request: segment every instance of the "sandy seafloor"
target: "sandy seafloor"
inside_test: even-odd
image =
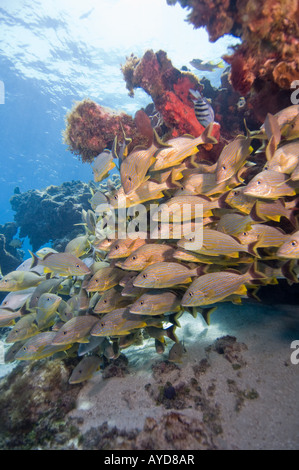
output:
[[[165,371],[153,372],[152,365],[163,358],[156,355],[152,340],[143,347],[132,347],[126,350],[130,373],[124,378],[113,377],[103,380],[99,371],[84,387],[79,395],[76,409],[69,415],[83,418],[82,431],[84,432],[105,422],[112,427],[128,431],[136,428],[143,429],[146,417],[153,417],[158,424],[164,414],[174,412],[171,402],[176,400],[165,400],[164,404],[156,405],[156,399],[162,386],[169,380],[173,387],[184,390],[184,383],[192,398],[182,399],[182,408],[177,412],[181,415],[207,423],[207,433],[217,448],[232,449],[299,449],[298,419],[299,415],[298,393],[299,387],[299,365],[293,365],[290,360],[290,355],[294,350],[290,348],[291,342],[299,338],[298,308],[291,306],[280,309],[270,306],[264,306],[255,304],[239,306],[231,304],[221,304],[211,317],[211,325],[207,328],[200,316],[195,319],[186,313],[180,320],[182,329],[176,329],[179,338],[184,340],[186,351],[182,363],[174,367],[169,364]],[[235,347],[231,355],[206,350],[216,339],[225,335],[235,336],[238,344],[244,343],[240,348]],[[214,410],[217,416],[212,424],[204,415],[206,407],[212,415]],[[202,407],[195,404],[199,397],[207,405]],[[215,423],[222,428],[223,432],[218,434],[219,430],[214,428]],[[198,385],[202,391],[197,393]],[[186,442],[187,449],[191,443]],[[207,358],[207,362],[201,360]]]
[[[142,346],[130,347],[124,351],[129,361],[128,372],[124,377],[103,378],[103,373],[99,370],[80,390],[77,401],[77,408],[69,413],[69,418],[79,418],[81,434],[95,434],[95,430],[104,426],[114,434],[118,434],[118,439],[113,438],[113,448],[122,448],[130,432],[135,432],[134,448],[165,449],[299,449],[298,419],[299,415],[298,393],[299,387],[299,366],[291,363],[291,342],[299,339],[298,306],[273,306],[257,304],[235,305],[223,302],[211,316],[211,324],[208,328],[200,315],[195,320],[189,313],[180,318],[181,328],[177,328],[177,336],[184,341],[186,351],[181,364],[167,362],[168,352],[173,343],[167,338],[167,347],[163,355],[157,355],[152,339],[145,341]],[[231,346],[215,348],[215,340],[226,335],[235,336],[236,340]],[[175,389],[174,397],[168,397],[169,393],[169,386]],[[136,439],[136,429],[140,431]]]

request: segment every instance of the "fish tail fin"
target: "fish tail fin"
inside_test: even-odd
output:
[[[258,249],[260,244],[260,240],[258,240],[248,244],[247,247],[246,251],[250,254],[254,256],[255,257],[260,258],[260,256],[257,250]]]
[[[31,269],[37,266],[39,262],[39,260],[38,256],[29,250],[28,250],[32,258],[32,265],[31,263],[30,269]]]
[[[181,327],[180,322],[179,324],[178,318],[181,316],[182,312],[183,311],[179,311],[179,312],[174,313],[168,316],[169,321],[172,323],[173,323],[174,326]]]
[[[177,343],[179,342],[179,341],[175,333],[176,325],[172,325],[165,330],[168,338]]]
[[[162,140],[154,128],[153,130],[153,143],[157,149],[165,148],[169,148],[172,146],[168,144],[162,141]]]
[[[212,122],[208,124],[208,125],[203,132],[200,137],[201,137],[203,143],[205,144],[209,143],[216,144],[218,143],[218,140],[214,137],[212,136],[213,126],[214,123]]]
[[[294,207],[296,208],[290,208],[288,211],[288,215],[287,217],[290,222],[295,229],[298,230],[299,226],[297,217],[299,209],[298,207]]]
[[[257,263],[255,260],[250,266],[246,273],[250,279],[255,280],[265,280],[267,279],[265,275],[259,271],[258,271],[257,267]]]
[[[293,259],[292,259],[283,264],[283,265],[281,268],[282,273],[286,279],[287,279],[289,284],[298,283],[298,280],[296,272],[294,270],[297,260]]]
[[[210,323],[210,317],[213,312],[218,308],[216,307],[211,307],[207,308],[202,308],[200,313],[207,324],[209,327]]]

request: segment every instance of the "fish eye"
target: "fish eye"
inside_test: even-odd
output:
[[[297,243],[298,244],[296,240],[293,240],[291,243],[291,245],[295,247],[296,245],[297,247]]]
[[[260,179],[259,181],[258,179],[256,183],[258,184],[256,185],[258,185],[262,184],[261,183]]]
[[[132,255],[132,260],[136,260],[137,258],[137,256],[135,254],[133,257]]]
[[[103,299],[103,303],[107,303],[107,302],[106,298],[104,301]]]
[[[144,300],[142,300],[141,302],[140,300],[140,305],[143,305],[144,304]]]
[[[117,251],[119,249],[119,245],[117,245],[114,247]]]
[[[75,267],[78,268],[81,266],[78,264],[76,264]]]
[[[28,348],[24,346],[23,349],[23,351],[26,351],[27,349]]]
[[[105,325],[105,323],[103,322],[101,322],[101,327],[104,327]]]
[[[192,291],[189,292],[189,297],[193,297],[194,296],[194,292]]]
[[[147,278],[147,274],[144,273],[142,276],[145,280]]]
[[[243,232],[243,236],[247,236],[248,233],[247,232]]]
[[[117,194],[116,196],[115,194],[114,199],[117,200],[118,198]]]
[[[233,195],[236,196],[238,195],[238,191],[233,191]]]
[[[226,166],[224,164],[222,167],[222,170],[226,170]]]
[[[64,331],[63,334],[66,335],[67,333],[67,331]]]
[[[131,183],[132,179],[129,175],[128,177],[128,181],[130,181]]]

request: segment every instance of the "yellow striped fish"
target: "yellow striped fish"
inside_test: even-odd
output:
[[[141,149],[133,150],[122,162],[120,168],[120,173],[122,186],[125,194],[128,194],[135,190],[145,181],[145,177],[148,170],[155,160],[154,154],[158,148],[153,144],[147,149]]]
[[[97,156],[94,160],[92,164],[92,168],[94,176],[94,181],[96,182],[100,182],[108,176],[109,171],[113,169],[115,165],[111,151],[107,149],[104,150],[104,151]]]
[[[84,357],[74,369],[69,379],[69,384],[78,384],[90,379],[103,363],[103,359],[98,356],[94,355],[95,356],[88,356]]]
[[[224,233],[228,235],[235,236],[250,229],[251,226],[254,222],[250,216],[237,213],[229,213],[222,216],[217,224],[217,230]]]
[[[153,244],[144,245],[133,251],[133,253],[121,264],[121,268],[127,270],[140,271],[151,264],[158,262],[167,261],[173,260],[173,256],[175,249],[169,245],[163,244]]]
[[[165,262],[159,262],[149,266],[142,271],[136,278],[133,283],[134,287],[151,288],[165,288],[174,286],[178,284],[183,284],[191,282],[192,278],[193,277],[198,275],[198,268],[191,269],[179,263]]]
[[[199,216],[201,207],[203,211],[203,217],[208,217],[213,215],[212,210],[219,207],[219,203],[217,199],[213,201],[208,198],[204,196],[197,196],[187,195],[185,196],[181,196],[173,197],[160,206],[153,212],[152,217],[153,221],[158,221],[167,222],[167,217],[169,217],[169,222],[173,222],[177,223],[179,222],[191,220]]]
[[[257,248],[278,247],[282,245],[289,237],[279,228],[274,227],[264,224],[253,224],[249,230],[238,234],[237,238],[241,244],[247,245],[252,244],[251,248],[253,252],[257,254]]]
[[[215,230],[204,228],[203,231],[203,240],[202,247],[198,249],[190,250],[197,253],[211,256],[215,256],[224,255],[237,258],[239,256],[239,252],[248,252],[248,248],[245,246],[240,244],[239,242],[229,235]],[[178,242],[177,245],[182,248],[185,248],[187,244],[194,240],[194,236],[188,237],[188,236]]]
[[[299,231],[296,231],[296,232],[288,236],[287,240],[285,242],[279,249],[276,254],[279,257],[283,258],[298,259],[299,257]]]
[[[82,276],[90,273],[90,271],[83,261],[82,261],[71,253],[50,253],[46,255],[43,259],[39,259],[36,255],[30,252],[33,258],[33,262],[32,267],[39,265],[44,266],[44,272],[53,272],[61,275],[70,276]]]
[[[113,267],[104,267],[96,272],[92,277],[88,283],[86,289],[87,292],[104,291],[116,286],[125,274],[123,270]]]
[[[224,147],[217,161],[216,176],[216,180],[218,184],[228,180],[241,168],[252,151],[253,150],[250,146],[252,138],[241,135],[235,139]]]
[[[36,313],[30,313],[32,314],[27,314],[21,317],[13,328],[8,335],[6,339],[6,343],[12,343],[24,340],[29,338],[39,333],[39,330],[36,323]]]
[[[120,336],[129,334],[132,330],[142,328],[146,326],[152,322],[152,318],[147,316],[130,314],[129,307],[124,308],[118,309],[112,311],[108,313],[101,319],[95,324],[91,331],[91,336]],[[161,322],[159,319],[159,325]]]
[[[187,137],[179,137],[177,141],[174,138],[166,143],[172,147],[159,150],[157,152],[155,155],[156,158],[154,164],[151,166],[150,171],[160,171],[165,169],[171,167],[178,165],[183,160],[189,156],[198,152],[197,146],[204,144],[210,143],[214,144],[218,141],[211,135],[213,128],[213,123],[210,123],[199,137],[195,138]]]
[[[90,315],[85,315],[83,316],[78,316],[73,318],[64,324],[56,334],[52,341],[52,345],[70,344],[76,342],[88,342],[87,338],[94,324],[98,321],[97,317]]]
[[[125,298],[119,290],[113,287],[104,292],[101,297],[98,301],[93,309],[93,313],[107,313],[115,309],[124,307],[128,304],[129,300]]]
[[[120,239],[113,242],[111,246],[108,254],[108,258],[111,259],[127,257],[135,250],[146,243],[147,243],[147,233],[136,232],[137,238],[133,238],[135,234],[130,235],[125,239]]]
[[[39,333],[26,341],[15,355],[15,360],[37,360],[45,358],[50,356],[58,352],[68,349],[72,346],[71,344],[67,345],[59,345],[55,346],[51,344],[53,340],[56,335],[56,332],[50,331]]]
[[[292,196],[296,194],[296,186],[298,187],[298,183],[296,185],[295,182],[291,182],[289,176],[279,172],[271,170],[265,170],[258,174],[250,181],[246,187],[243,192],[246,196],[250,196],[258,198],[271,199],[276,199],[285,196]]]
[[[15,324],[15,319],[21,317],[21,315],[20,311],[15,311],[11,309],[7,308],[0,308],[0,327],[4,327],[11,326]]]
[[[213,304],[222,301],[232,294],[246,295],[247,291],[245,284],[250,282],[252,279],[263,278],[263,275],[254,272],[253,268],[251,266],[250,269],[244,274],[235,273],[228,271],[209,273],[201,276],[194,280],[185,293],[181,301],[182,306],[200,306]]]
[[[177,312],[181,310],[180,301],[180,297],[173,292],[168,291],[155,290],[153,289],[146,292],[133,303],[130,307],[130,312],[134,314],[149,315],[159,315],[164,314],[170,312]]]
[[[38,274],[34,272],[28,271],[21,271],[15,270],[17,271],[12,271],[4,276],[0,281],[0,291],[17,291],[29,288],[29,287],[33,287],[39,284],[46,279],[45,277]]]

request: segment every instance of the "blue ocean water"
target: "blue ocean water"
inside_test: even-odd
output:
[[[164,49],[176,67],[189,66],[189,61],[195,58],[218,60],[238,40],[228,36],[213,44],[209,43],[205,30],[195,30],[185,21],[187,12],[178,5],[171,7],[166,4],[166,0],[87,0],[83,2],[67,0],[44,1],[2,0],[0,6],[1,31],[0,52],[0,78],[4,91],[4,102],[0,106],[1,143],[0,148],[0,224],[12,221],[14,213],[11,209],[9,199],[17,186],[22,192],[32,189],[40,189],[67,181],[80,179],[86,182],[93,179],[90,165],[81,163],[79,159],[68,151],[62,139],[62,132],[65,127],[65,115],[75,102],[88,97],[100,104],[115,109],[120,109],[133,115],[140,108],[147,105],[151,100],[142,90],[137,90],[133,99],[128,96],[120,67],[131,53],[141,56],[148,49]],[[218,86],[222,68],[214,73],[204,73],[214,85]],[[202,74],[193,69],[194,73]]]

